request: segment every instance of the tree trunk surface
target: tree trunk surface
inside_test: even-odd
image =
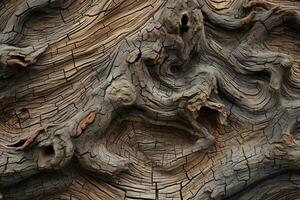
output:
[[[234,200],[300,200],[300,1],[292,0],[0,0],[0,199],[15,200],[41,199],[46,200],[118,200],[157,199]]]

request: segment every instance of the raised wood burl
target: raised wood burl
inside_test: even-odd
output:
[[[0,199],[11,200],[171,200],[300,200],[300,1],[294,0],[0,0]]]

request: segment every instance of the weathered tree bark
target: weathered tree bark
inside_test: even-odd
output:
[[[300,200],[300,2],[292,0],[70,0],[1,0],[0,5],[0,139],[0,199],[16,200],[35,199],[104,199],[132,199],[271,200]]]

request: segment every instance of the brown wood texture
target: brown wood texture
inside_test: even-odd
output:
[[[300,1],[292,0],[0,0],[0,199],[15,200],[43,199],[48,200],[124,200],[192,199],[199,200],[300,200]]]

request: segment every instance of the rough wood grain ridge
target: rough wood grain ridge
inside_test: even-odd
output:
[[[0,5],[0,199],[15,200],[48,199],[70,200],[157,199],[234,200],[300,200],[300,1],[292,0],[1,0]]]

